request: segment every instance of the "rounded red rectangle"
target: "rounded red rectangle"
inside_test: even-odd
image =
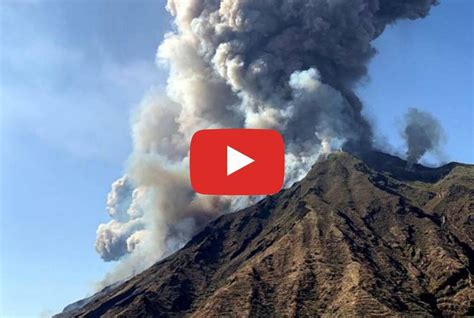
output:
[[[190,149],[190,173],[191,185],[196,192],[204,194],[221,195],[264,195],[276,193],[282,188],[284,177],[284,142],[280,133],[274,130],[264,129],[212,129],[197,131],[192,137]]]

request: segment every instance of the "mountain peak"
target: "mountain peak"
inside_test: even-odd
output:
[[[374,152],[360,155],[338,152],[318,161],[305,178],[291,187],[262,200],[255,205],[234,213],[224,215],[212,222],[179,251],[105,294],[95,298],[79,310],[63,313],[62,316],[174,316],[191,315],[196,317],[219,316],[269,316],[370,315],[473,315],[474,290],[472,286],[474,234],[474,166],[453,163],[437,168],[430,168],[419,165],[407,171],[405,161],[390,155]]]

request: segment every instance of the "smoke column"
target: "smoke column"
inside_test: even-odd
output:
[[[247,204],[257,198],[238,198],[202,196],[194,193],[190,187],[187,173],[188,165],[188,145],[193,133],[199,129],[224,127],[273,128],[283,133],[286,145],[286,185],[290,184],[304,176],[319,155],[341,146],[348,151],[361,151],[372,148],[372,129],[361,114],[362,104],[353,91],[353,85],[367,73],[366,65],[376,52],[370,42],[381,34],[386,26],[400,19],[415,19],[425,17],[437,0],[260,0],[168,0],[167,8],[174,18],[175,29],[166,35],[158,50],[157,61],[170,70],[165,93],[147,95],[133,121],[133,152],[130,157],[126,174],[114,184],[108,198],[108,211],[112,219],[109,223],[100,225],[97,231],[96,249],[105,261],[122,260],[116,274],[112,273],[105,283],[139,271],[180,246],[197,230],[217,215]]]
[[[421,158],[426,152],[437,150],[443,135],[441,127],[439,123],[433,116],[428,113],[412,108],[411,107],[405,116],[406,124],[404,131],[402,135],[407,144],[407,154],[408,168],[410,168],[421,159]]]

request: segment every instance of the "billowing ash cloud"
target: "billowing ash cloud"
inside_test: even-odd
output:
[[[406,121],[403,136],[407,144],[407,155],[408,167],[411,167],[420,160],[425,153],[438,150],[443,134],[442,128],[437,119],[430,114],[426,112],[421,111],[411,107],[405,116]]]
[[[118,260],[123,255],[133,250],[138,241],[141,234],[145,227],[143,216],[143,212],[139,206],[140,194],[140,189],[134,189],[126,175],[112,184],[112,189],[107,198],[107,210],[112,219],[109,223],[100,225],[97,230],[96,250],[101,256],[106,261]]]
[[[145,98],[133,124],[134,150],[129,162],[126,180],[122,179],[115,184],[109,199],[109,212],[114,220],[98,227],[96,248],[104,260],[115,260],[124,257],[124,263],[130,264],[136,258],[146,255],[153,261],[180,246],[201,226],[217,215],[248,203],[256,198],[237,198],[202,196],[195,194],[190,187],[187,170],[188,164],[188,147],[192,134],[199,129],[226,127],[273,128],[282,132],[286,145],[286,184],[303,177],[319,154],[340,147],[353,151],[363,150],[371,147],[372,133],[370,126],[361,114],[362,104],[353,91],[353,85],[367,73],[366,64],[375,53],[371,41],[379,36],[387,25],[398,19],[414,19],[426,16],[436,0],[259,0],[168,0],[167,8],[174,17],[176,29],[166,35],[158,50],[158,62],[169,68],[169,77],[165,94],[155,94]]]

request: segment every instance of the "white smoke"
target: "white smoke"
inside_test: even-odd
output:
[[[97,231],[96,249],[105,261],[123,259],[117,270],[108,276],[105,283],[133,274],[180,247],[199,229],[218,215],[249,204],[260,198],[207,196],[198,195],[191,189],[188,177],[188,147],[192,135],[200,129],[237,127],[278,129],[283,134],[286,146],[286,186],[303,177],[320,154],[343,148],[355,151],[371,148],[372,133],[370,126],[361,114],[362,105],[352,90],[352,85],[366,73],[366,64],[376,51],[369,43],[381,34],[386,25],[400,18],[414,19],[425,16],[436,0],[341,0],[337,1],[315,0],[265,0],[259,1],[237,0],[168,0],[167,8],[175,18],[176,29],[166,35],[158,50],[158,62],[170,69],[166,93],[151,95],[145,98],[133,122],[133,151],[128,164],[127,175],[113,184],[107,205],[113,221],[100,225]]]

